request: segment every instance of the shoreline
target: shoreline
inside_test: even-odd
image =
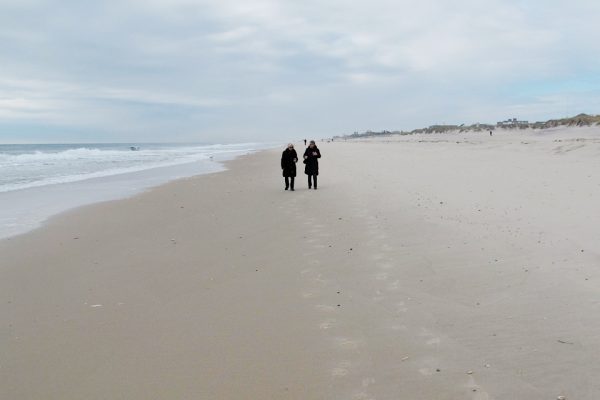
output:
[[[308,190],[300,165],[295,192],[284,191],[277,148],[228,161],[226,171],[174,181],[128,199],[92,205],[60,215],[39,229],[0,243],[0,319],[6,323],[0,333],[2,366],[0,397],[42,399],[87,398],[169,399],[176,398],[386,399],[399,397],[450,400],[461,398],[594,399],[600,388],[595,378],[600,372],[597,308],[600,217],[595,211],[600,195],[600,145],[595,141],[567,143],[530,139],[528,144],[498,140],[482,142],[317,143],[322,153],[318,191]]]
[[[64,182],[9,191],[0,193],[0,202],[2,210],[0,214],[0,240],[24,234],[43,226],[45,222],[53,217],[77,208],[103,202],[129,198],[157,187],[181,179],[224,171],[224,162],[264,149],[252,149],[219,154],[203,160],[167,166],[158,166],[137,171],[127,172],[107,176],[90,178],[73,182]]]

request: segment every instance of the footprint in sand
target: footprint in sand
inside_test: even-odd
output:
[[[406,307],[404,302],[400,302],[396,304],[396,312],[399,313],[406,313],[408,310],[408,308]]]
[[[441,341],[439,337],[435,337],[428,340],[426,342],[427,345],[438,345],[442,342]]]
[[[332,306],[328,305],[316,305],[315,307],[318,311],[330,313],[335,311],[336,308]]]
[[[334,326],[336,321],[334,320],[326,320],[328,321],[321,322],[319,325],[319,329],[323,330],[327,330],[333,327]]]
[[[352,399],[359,400],[375,400],[375,397],[374,397],[368,393],[367,392],[367,388],[368,390],[369,386],[375,383],[375,379],[371,377],[367,377],[369,378],[363,378],[361,382],[362,390],[357,392],[356,393],[352,395]]]
[[[438,345],[442,342],[440,337],[436,336],[430,331],[424,328],[423,327],[421,335],[419,336],[426,338],[427,338],[425,343],[430,346],[434,345]]]
[[[365,392],[361,392],[357,393],[352,396],[352,399],[357,400],[375,400],[375,397],[373,397],[367,393]]]
[[[425,328],[421,328],[421,334],[420,332],[419,336],[424,337],[433,337],[435,336],[432,332]]]
[[[359,341],[350,339],[345,337],[338,337],[334,339],[335,345],[336,347],[341,349],[344,350],[354,350],[358,348],[359,346]]]
[[[408,329],[409,328],[405,325],[393,325],[389,328],[393,331],[407,331]]]
[[[399,289],[399,286],[400,282],[401,281],[397,280],[391,283],[387,286],[387,290],[391,291],[395,291]]]
[[[387,257],[383,254],[379,253],[380,254],[375,254],[372,256],[370,257],[376,262],[386,259],[385,258]]]
[[[331,369],[331,375],[334,377],[342,377],[348,375],[350,367],[351,367],[351,362],[349,361],[341,361],[335,367]]]
[[[331,375],[335,377],[342,377],[347,375],[348,374],[348,370],[343,368],[336,367],[331,370]]]
[[[377,264],[377,267],[386,270],[391,269],[394,267],[393,263],[389,262],[381,262]]]
[[[381,251],[388,252],[393,250],[393,247],[387,244],[382,244],[380,247]]]
[[[362,381],[362,387],[364,388],[368,388],[370,385],[375,383],[375,378],[370,377],[368,378],[363,378]]]
[[[469,380],[466,386],[470,391],[473,396],[472,399],[475,400],[491,400],[491,398],[487,392],[483,391],[480,387],[476,382],[474,377],[470,374],[469,379]]]
[[[380,281],[384,281],[388,279],[388,274],[384,272],[383,272],[375,275],[375,279]]]

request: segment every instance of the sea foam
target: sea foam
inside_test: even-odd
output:
[[[16,235],[37,227],[50,216],[87,204],[127,197],[146,189],[176,179],[223,170],[219,162],[271,146],[267,144],[244,143],[243,144],[211,145],[119,144],[75,145],[0,145],[0,238]]]
[[[255,143],[228,145],[158,145],[154,144],[130,146],[126,144],[104,144],[80,146],[76,145],[0,145],[0,192],[5,192],[56,184],[74,182],[95,178],[142,171],[149,169],[172,166],[201,161],[224,154],[250,151],[258,147]],[[132,151],[131,147],[140,150]]]

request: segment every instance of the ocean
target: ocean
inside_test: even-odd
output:
[[[22,233],[38,226],[51,216],[70,209],[91,203],[116,199],[130,196],[149,188],[176,179],[223,170],[220,162],[270,146],[269,144],[253,143],[231,144],[157,144],[114,143],[110,144],[44,144],[0,145],[0,239]]]

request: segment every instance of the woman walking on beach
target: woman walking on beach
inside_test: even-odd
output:
[[[317,190],[317,178],[319,170],[318,159],[321,158],[320,150],[317,147],[314,140],[311,140],[309,145],[304,153],[305,173],[308,177],[308,187],[310,190],[314,182],[314,189]]]
[[[296,174],[296,163],[298,160],[297,154],[294,148],[293,144],[289,143],[287,148],[283,151],[281,161],[281,167],[283,171],[282,173],[285,179],[285,190],[289,189],[294,192],[294,181]]]

